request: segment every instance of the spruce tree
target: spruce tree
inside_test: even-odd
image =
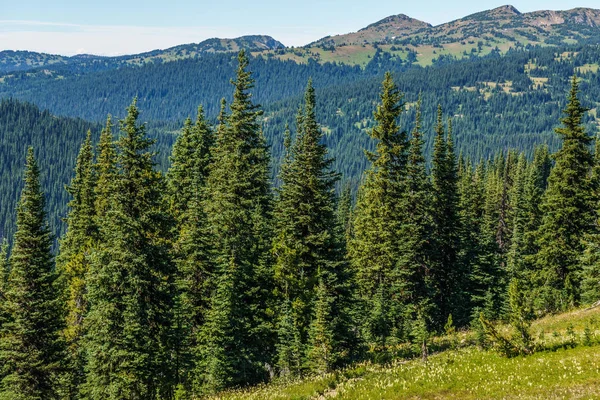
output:
[[[468,309],[472,311],[474,306],[473,301],[473,295],[475,292],[475,288],[482,287],[481,274],[485,269],[484,265],[485,259],[482,244],[482,239],[484,200],[484,179],[485,171],[483,162],[479,162],[474,170],[470,160],[466,160],[463,165],[459,178],[459,192],[460,196],[459,205],[459,216],[461,223],[459,262],[463,264],[469,275],[467,290],[470,295],[468,302]],[[477,315],[480,310],[476,310]]]
[[[431,245],[433,225],[431,210],[431,186],[427,176],[423,146],[421,112],[421,99],[419,98],[416,107],[416,113],[415,126],[411,133],[406,171],[405,192],[400,207],[402,217],[400,229],[400,237],[399,250],[394,281],[392,288],[394,295],[400,298],[405,308],[403,315],[406,320],[415,322],[418,313],[422,318],[422,323],[430,323],[428,314],[431,306],[429,299],[431,294],[430,290],[429,273],[431,266]],[[413,329],[410,321],[405,330],[410,333]]]
[[[149,149],[153,141],[147,138],[145,126],[137,123],[139,112],[135,101],[129,106],[127,117],[120,122],[122,134],[118,141],[117,165],[106,201],[107,208],[99,218],[100,238],[98,248],[92,253],[88,279],[88,296],[90,307],[84,326],[86,330],[85,347],[88,363],[86,367],[86,381],[83,387],[83,397],[88,399],[157,398],[170,397],[172,391],[169,341],[170,334],[173,287],[173,271],[166,239],[170,227],[161,193],[163,182],[159,173],[154,170],[153,154]]]
[[[524,276],[523,248],[526,223],[528,205],[525,196],[525,186],[528,168],[526,159],[524,153],[520,153],[518,160],[513,185],[509,194],[511,206],[511,220],[512,229],[510,245],[507,255],[507,272],[509,281],[514,278],[522,280]]]
[[[273,249],[275,257],[275,274],[279,290],[285,302],[290,302],[297,329],[303,346],[307,344],[309,326],[313,317],[317,293],[318,271],[321,271],[321,278],[332,292],[330,296],[332,304],[330,310],[337,314],[326,316],[332,321],[338,321],[331,326],[332,334],[337,337],[338,342],[348,345],[341,337],[346,337],[350,326],[343,326],[349,322],[342,317],[349,313],[347,296],[351,296],[347,266],[344,260],[343,240],[340,236],[335,207],[336,203],[334,188],[338,175],[331,169],[332,159],[327,156],[327,149],[322,142],[323,134],[316,120],[315,96],[311,81],[309,81],[305,96],[305,102],[297,119],[300,123],[295,142],[291,148],[288,140],[289,153],[285,159],[280,178],[282,183],[275,211],[275,237]],[[331,348],[328,361],[334,363],[340,360],[340,348]],[[284,350],[280,343],[279,349]]]
[[[84,358],[81,349],[81,341],[83,334],[83,321],[87,312],[86,277],[89,267],[89,254],[97,242],[98,236],[98,231],[96,223],[95,195],[97,175],[94,163],[94,157],[90,131],[87,136],[81,147],[75,167],[75,175],[71,183],[66,189],[71,196],[71,200],[68,205],[69,213],[66,219],[67,229],[65,236],[60,240],[60,250],[56,262],[60,285],[67,305],[65,337],[69,351],[69,370],[67,381],[69,397],[75,399],[78,385],[83,381]]]
[[[202,334],[201,343],[209,349],[223,349],[218,352],[206,352],[202,362],[206,372],[202,378],[204,391],[213,391],[227,386],[255,383],[268,377],[267,364],[272,363],[275,344],[272,323],[273,311],[271,301],[273,275],[269,259],[271,198],[268,179],[269,171],[269,153],[257,118],[262,114],[257,105],[252,103],[250,89],[254,86],[251,74],[247,69],[249,61],[243,50],[238,55],[238,66],[236,78],[233,82],[234,92],[230,115],[222,114],[223,123],[218,127],[206,187],[207,195],[204,204],[215,269],[217,297],[213,298],[205,324],[214,332],[231,332],[223,337],[217,337],[209,333]],[[221,356],[222,351],[226,351],[228,356]]]
[[[194,376],[198,375],[197,365],[200,355],[198,336],[205,319],[212,290],[210,254],[206,224],[206,217],[202,204],[205,194],[204,189],[210,161],[210,150],[213,144],[213,133],[205,119],[203,109],[199,107],[196,122],[193,126],[190,119],[186,120],[182,133],[178,138],[173,148],[170,167],[167,177],[171,214],[176,222],[173,231],[174,241],[174,259],[177,267],[175,317],[176,336],[174,343],[176,356],[175,367],[176,379],[179,385],[179,393],[193,391]]]
[[[524,266],[528,273],[532,270],[533,256],[537,253],[538,249],[535,240],[537,230],[541,224],[542,217],[541,202],[547,186],[547,181],[551,170],[552,162],[546,145],[536,147],[534,151],[534,157],[528,171],[524,187],[524,203],[526,206],[526,212],[524,230],[524,238],[522,252],[524,256]]]
[[[582,301],[586,304],[596,304],[600,299],[600,210],[598,209],[600,197],[600,138],[596,134],[595,143],[595,148],[591,179],[592,178],[595,190],[595,202],[596,202],[594,231],[586,235],[584,239],[585,243],[585,250],[581,257],[581,260],[583,268],[581,277],[582,281]]]
[[[55,283],[56,277],[51,249],[52,237],[46,221],[45,198],[40,186],[40,171],[32,149],[29,147],[24,179],[25,183],[17,209],[17,229],[14,239],[14,245],[10,258],[10,271],[5,292],[4,309],[9,319],[2,326],[0,337],[0,399],[23,400],[59,399],[59,380],[64,364],[65,351],[64,342],[61,332],[64,322]]]
[[[309,334],[309,341],[307,355],[307,361],[310,371],[317,374],[323,374],[330,371],[336,363],[338,356],[336,350],[335,334],[331,319],[334,312],[332,308],[333,299],[324,279],[319,279],[316,289],[316,295],[314,309],[314,315],[310,325]]]
[[[354,222],[354,235],[349,245],[349,255],[356,274],[356,278],[363,309],[363,329],[367,340],[385,345],[392,334],[402,335],[402,307],[398,304],[391,304],[399,300],[389,289],[393,283],[399,249],[401,217],[400,213],[406,172],[408,143],[406,132],[401,130],[398,125],[398,118],[403,109],[402,95],[394,83],[390,73],[386,73],[382,86],[379,105],[374,113],[376,125],[369,134],[376,142],[376,152],[366,152],[372,166],[365,172],[364,182],[359,191]]]
[[[433,319],[436,327],[441,328],[451,313],[458,323],[464,323],[465,311],[461,308],[464,303],[462,290],[465,284],[466,275],[457,262],[460,241],[460,223],[458,215],[458,187],[456,157],[454,153],[450,125],[448,135],[445,134],[441,108],[439,105],[437,118],[436,133],[432,163],[432,177],[433,193],[432,206],[434,229],[433,233],[434,247],[432,274],[431,280],[434,286],[434,299],[435,309]]]
[[[95,192],[96,225],[98,226],[100,220],[104,218],[111,202],[112,197],[114,194],[117,177],[117,157],[116,148],[112,131],[112,120],[110,114],[107,118],[106,124],[100,135],[98,146],[98,155],[96,163],[97,182]]]
[[[562,310],[579,303],[581,291],[580,284],[581,266],[579,259],[583,249],[582,238],[587,234],[593,232],[595,202],[594,195],[595,191],[594,182],[590,174],[593,163],[593,157],[589,148],[592,139],[585,131],[582,120],[587,109],[582,106],[578,97],[579,89],[577,79],[574,75],[566,107],[564,111],[565,117],[561,119],[563,126],[556,128],[556,133],[560,135],[563,141],[561,149],[553,156],[556,163],[548,178],[548,188],[545,194],[541,208],[544,214],[537,235],[537,243],[539,250],[535,258],[538,270],[540,296],[536,296],[544,302],[538,306],[544,311]]]
[[[3,330],[2,328],[5,322],[8,322],[8,316],[6,308],[6,292],[8,288],[9,265],[8,262],[8,242],[5,238],[0,245],[0,341],[2,334]],[[0,381],[3,376],[3,370],[4,369],[0,368]]]

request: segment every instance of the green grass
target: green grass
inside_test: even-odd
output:
[[[430,356],[426,364],[420,360],[398,360],[386,365],[363,363],[332,373],[321,376],[290,381],[281,381],[248,389],[223,392],[213,399],[357,399],[557,399],[561,398],[600,399],[600,307],[590,310],[579,310],[537,320],[532,326],[532,331],[541,350],[530,356],[524,357],[506,358],[490,350],[482,350],[473,345],[474,335],[471,331],[459,332],[455,340],[460,348],[441,352]],[[448,338],[436,338],[436,342],[448,342]]]

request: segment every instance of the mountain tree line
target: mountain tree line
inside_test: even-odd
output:
[[[270,184],[270,155],[260,124],[261,108],[252,101],[253,82],[245,52],[239,53],[232,102],[222,101],[216,126],[211,124],[200,106],[195,122],[188,118],[174,146],[168,173],[159,173],[145,124],[140,123],[136,99],[128,108],[117,134],[109,116],[96,146],[89,132],[76,160],[75,175],[67,189],[70,198],[66,229],[54,260],[40,170],[31,147],[28,151],[24,187],[17,209],[17,227],[11,251],[5,243],[0,252],[0,399],[191,399],[233,387],[326,372],[360,359],[385,359],[397,344],[412,342],[426,355],[428,336],[455,324],[461,328],[485,319],[508,319],[509,290],[521,292],[538,316],[597,301],[600,296],[600,231],[598,227],[600,152],[582,125],[586,109],[580,104],[577,78],[573,79],[559,134],[563,147],[552,155],[544,145],[535,149],[533,158],[508,150],[486,160],[472,160],[455,153],[451,120],[438,107],[431,167],[427,167],[420,98],[409,133],[398,121],[406,109],[403,96],[389,73],[384,78],[370,136],[374,143],[367,155],[370,162],[354,201],[348,183],[338,199],[335,188],[341,177],[334,169],[319,121],[315,92],[310,79],[293,125],[284,131],[284,154],[276,189]]]

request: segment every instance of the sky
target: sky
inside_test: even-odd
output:
[[[445,0],[411,1],[385,0],[256,0],[252,1],[234,0],[55,0],[0,0],[0,50],[26,50],[66,55],[82,54],[113,55],[131,54],[188,43],[196,43],[212,37],[230,38],[251,34],[269,35],[288,46],[302,46],[325,36],[353,32],[390,15],[403,14],[436,25],[474,13],[504,5],[508,1],[476,0],[449,1]],[[600,8],[600,0],[516,0],[510,3],[522,12],[546,9],[563,10],[579,7]]]

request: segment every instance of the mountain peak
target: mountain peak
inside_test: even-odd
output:
[[[400,37],[405,37],[427,28],[432,28],[431,24],[412,18],[404,14],[398,14],[384,18],[361,29],[356,32],[340,35],[330,36],[309,44],[309,46],[316,45],[360,45],[368,43],[378,43]]]
[[[492,14],[503,15],[510,15],[514,16],[521,15],[521,12],[513,6],[511,5],[504,5],[493,9],[488,12]]]
[[[478,21],[495,20],[510,19],[521,16],[523,14],[512,5],[505,5],[489,10],[479,12],[468,16],[461,20],[473,20]]]
[[[390,27],[394,28],[398,30],[411,30],[415,28],[431,27],[431,25],[427,23],[410,17],[404,14],[398,14],[396,15],[389,16],[369,25],[366,27],[359,30],[358,32],[361,32],[373,29],[373,28]]]

